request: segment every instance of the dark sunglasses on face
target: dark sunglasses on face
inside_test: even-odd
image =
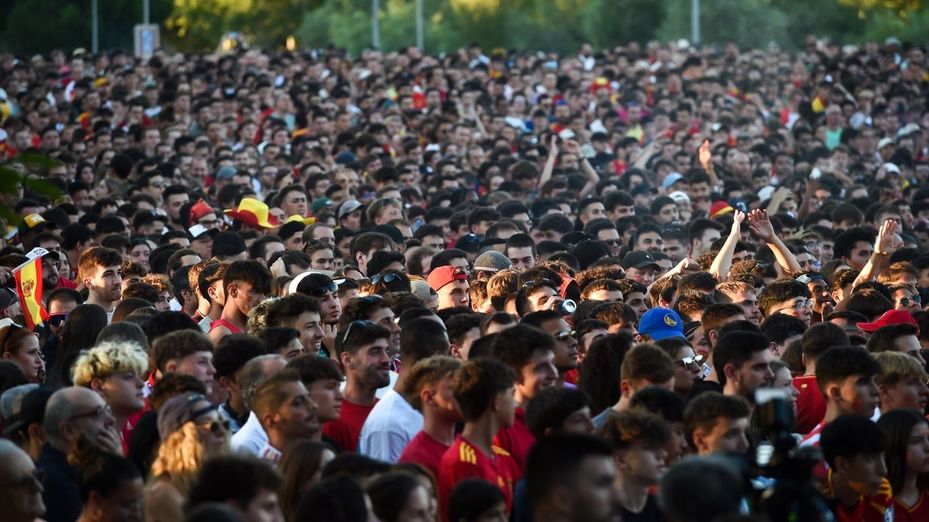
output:
[[[395,273],[388,273],[386,274],[377,274],[373,276],[370,280],[371,284],[377,284],[382,281],[385,283],[391,283],[400,277]]]
[[[48,323],[52,326],[58,327],[62,325],[66,321],[69,314],[67,313],[58,313],[54,314],[50,314],[48,318]]]
[[[203,423],[199,423],[196,425],[212,433],[217,435],[227,433],[230,431],[231,427],[230,423],[224,419],[222,420],[214,420]]]

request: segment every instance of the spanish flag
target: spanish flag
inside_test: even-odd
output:
[[[43,249],[35,249],[26,255],[31,259],[15,269],[14,274],[16,289],[26,321],[28,328],[32,329],[42,324],[49,317],[42,301],[42,266],[41,257],[44,252],[39,253],[35,251]]]

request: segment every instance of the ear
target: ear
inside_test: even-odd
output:
[[[737,372],[736,368],[731,364],[727,364],[723,367],[723,371],[725,375],[727,382],[732,382],[736,380]]]
[[[841,391],[838,385],[834,385],[828,386],[825,394],[827,399],[832,399],[833,401],[837,401],[841,400]]]
[[[339,357],[342,367],[347,370],[348,368],[352,367],[351,360],[351,355],[348,351],[343,351]]]
[[[11,352],[3,352],[2,357],[1,355],[2,359],[7,360],[12,359],[13,355],[13,353]]]
[[[451,344],[450,347],[450,353],[452,357],[459,359],[464,359],[461,355],[461,347],[456,344]]]
[[[84,277],[86,278],[82,278],[81,281],[82,285],[86,288],[90,288],[91,286],[91,278]]]
[[[174,373],[177,371],[178,363],[176,360],[172,359],[166,363],[165,368],[165,373]]]
[[[630,398],[633,394],[632,388],[631,384],[628,379],[623,379],[620,383],[621,396],[626,398]]]
[[[237,285],[234,283],[229,285],[226,289],[226,294],[227,296],[232,298],[236,298],[238,293],[237,289]]]
[[[846,457],[842,456],[836,456],[833,469],[839,473],[846,474],[848,468],[850,463]]]
[[[42,427],[41,423],[32,423],[27,427],[27,432],[30,438],[38,440],[40,443],[44,443],[47,439],[47,434],[43,427]]]
[[[93,378],[91,382],[90,383],[90,389],[91,389],[96,392],[100,393],[102,391],[103,387],[103,380],[99,378]]]
[[[711,330],[707,333],[707,337],[711,346],[715,346],[718,339],[718,331],[716,330]]]
[[[218,382],[220,386],[223,390],[231,391],[235,385],[235,382],[227,377],[223,376],[218,378]]]
[[[698,453],[703,452],[708,449],[708,446],[705,439],[704,434],[701,428],[695,428],[691,435],[691,439],[694,447]]]

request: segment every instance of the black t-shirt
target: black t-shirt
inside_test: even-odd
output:
[[[712,391],[722,393],[724,388],[719,383],[712,381],[703,381],[695,382],[693,385],[689,399],[692,400],[700,394]]]
[[[621,511],[621,519],[625,522],[664,522],[665,518],[663,513],[659,507],[658,502],[655,495],[650,494],[644,507],[641,512],[637,513],[630,512],[624,506]]]

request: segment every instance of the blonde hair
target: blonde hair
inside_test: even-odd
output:
[[[885,351],[873,355],[880,365],[881,369],[879,374],[875,376],[875,381],[880,385],[893,385],[908,378],[917,378],[924,382],[927,380],[927,374],[919,362],[915,358],[910,355],[899,352]]]
[[[201,440],[197,426],[192,422],[188,421],[161,441],[157,454],[151,468],[152,479],[163,479],[167,480],[186,496],[206,458],[206,452]]]
[[[264,300],[251,309],[248,316],[247,323],[247,334],[253,336],[258,336],[262,330],[267,327],[268,314],[270,307],[280,298],[274,297]]]
[[[144,350],[136,342],[120,340],[118,341],[107,341],[81,352],[74,364],[71,371],[72,380],[75,386],[89,387],[94,378],[103,379],[120,372],[133,372],[142,379],[146,377],[149,367],[148,357]]]

